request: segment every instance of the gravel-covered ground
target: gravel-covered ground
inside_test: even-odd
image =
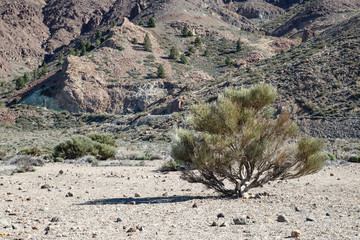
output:
[[[114,166],[110,167],[93,167],[86,165],[59,163],[37,167],[37,171],[0,177],[0,231],[2,239],[183,239],[285,239],[290,237],[293,230],[300,231],[300,239],[360,239],[360,164],[349,164],[341,166],[329,166],[317,174],[291,180],[274,182],[262,188],[250,190],[254,195],[261,193],[260,198],[240,199],[220,198],[217,194],[200,184],[191,184],[181,180],[176,172],[165,174],[158,172],[160,162],[150,162],[147,167],[135,167]],[[234,218],[238,218],[244,225],[234,225]],[[278,222],[280,214],[284,217],[285,222]]]

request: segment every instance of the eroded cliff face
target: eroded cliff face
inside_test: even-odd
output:
[[[167,76],[171,78],[171,67],[167,61],[163,59],[165,55],[163,51],[158,45],[156,40],[148,31],[125,20],[124,24],[120,27],[113,27],[109,35],[110,37],[97,49],[87,56],[78,57],[74,56],[69,56],[64,64],[61,77],[57,81],[56,90],[53,97],[58,101],[60,108],[75,112],[116,113],[137,112],[144,111],[147,107],[161,98],[167,97],[168,93],[163,80],[155,79],[158,64],[162,64],[166,70]],[[149,34],[152,44],[153,52],[149,53],[145,51],[142,45],[133,43],[133,38],[144,39],[146,34]],[[143,76],[143,81],[135,80]],[[145,79],[149,76],[148,80]]]
[[[50,36],[48,29],[44,23],[43,25],[43,16],[41,12],[43,5],[42,1],[31,0],[27,1],[15,0],[1,0],[0,5],[0,80],[8,80],[8,74],[11,75],[15,72],[20,74],[38,66],[43,60],[44,56],[46,53],[41,44]]]
[[[49,0],[43,10],[44,19],[44,23],[48,28],[51,34],[48,40],[44,44],[44,48],[48,53],[52,53],[57,49],[68,44],[73,40],[77,38],[84,33],[92,30],[99,26],[104,16],[109,10],[115,0],[103,0],[99,1],[95,0],[69,0],[65,1],[53,0]]]

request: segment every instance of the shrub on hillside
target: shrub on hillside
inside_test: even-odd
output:
[[[105,144],[116,147],[116,145],[114,137],[112,134],[95,133],[91,133],[86,136],[88,137],[92,140],[99,143]]]
[[[283,112],[275,118],[273,110],[269,107],[277,97],[276,89],[268,85],[261,84],[249,89],[235,90],[229,90],[214,103],[197,105],[192,110],[192,116],[189,122],[192,128],[188,130],[181,129],[177,131],[177,137],[173,145],[171,154],[174,160],[183,165],[182,178],[188,181],[201,183],[225,195],[232,196],[241,196],[251,188],[260,187],[266,183],[278,179],[294,178],[317,172],[324,166],[325,162],[324,156],[321,152],[323,144],[320,140],[307,137],[299,137],[297,127],[292,121],[289,113]],[[229,184],[233,185],[232,189],[228,188]]]

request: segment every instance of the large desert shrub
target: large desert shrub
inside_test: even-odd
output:
[[[54,151],[54,158],[59,157],[67,159],[73,159],[87,155],[92,155],[96,157],[101,160],[105,160],[112,157],[116,155],[116,148],[107,144],[101,142],[101,141],[108,142],[107,138],[103,139],[97,137],[94,142],[90,137],[80,136],[75,136],[70,139],[64,141],[55,146]]]
[[[223,194],[233,196],[241,196],[251,188],[259,187],[272,180],[279,179],[294,178],[319,171],[324,166],[324,158],[321,152],[323,143],[319,140],[308,137],[299,137],[297,127],[291,120],[289,113],[283,112],[274,118],[274,111],[269,107],[277,97],[276,89],[268,85],[261,84],[249,89],[235,90],[229,90],[214,103],[197,105],[192,110],[192,115],[189,121],[191,127],[189,130],[181,129],[177,131],[177,136],[172,147],[172,158],[184,166],[182,173],[182,178],[188,181],[201,183]]]

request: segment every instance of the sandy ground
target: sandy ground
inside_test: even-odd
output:
[[[221,198],[215,193],[199,184],[191,184],[181,180],[176,172],[164,174],[157,171],[159,163],[151,162],[151,166],[141,167],[93,167],[86,165],[59,163],[38,167],[36,172],[32,172],[0,177],[0,239],[212,239],[289,239],[293,229],[300,230],[301,239],[360,239],[360,164],[350,164],[343,166],[329,166],[317,174],[292,180],[274,182],[262,188],[250,190],[252,194],[268,192],[271,196],[263,196],[259,199],[235,199]],[[234,225],[233,217],[246,217],[246,225]],[[283,215],[288,222],[277,222],[278,215]],[[135,232],[129,233],[129,228],[134,228]],[[307,217],[313,218],[314,221],[306,221]],[[217,218],[221,212],[225,217]],[[210,226],[214,221],[218,226]],[[135,194],[141,195],[135,198]],[[219,226],[224,223],[224,227]]]

